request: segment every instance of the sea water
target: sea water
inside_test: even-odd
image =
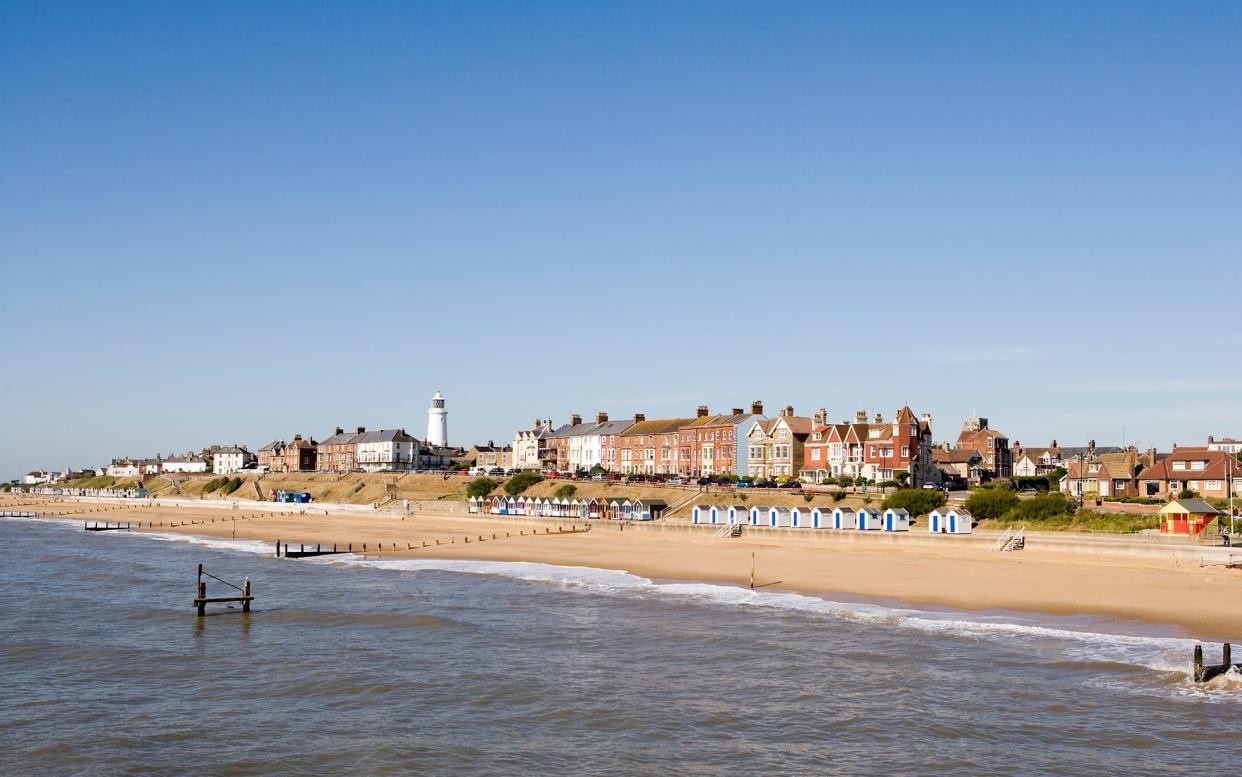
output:
[[[0,774],[273,775],[350,774],[1242,774],[1242,737],[1238,733],[1242,680],[1230,676],[1201,689],[1188,680],[1193,640],[1175,630],[1097,618],[1057,618],[1007,612],[967,613],[869,600],[645,579],[619,571],[514,563],[330,556],[314,560],[277,559],[267,543],[118,532],[84,533],[75,522],[0,519]],[[199,619],[191,606],[198,564],[227,581],[252,580],[256,602],[249,615],[219,605]],[[1207,644],[1207,658],[1217,660],[1219,644]],[[229,590],[209,579],[212,596]]]

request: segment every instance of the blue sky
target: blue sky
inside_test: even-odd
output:
[[[3,272],[0,476],[234,441],[254,445],[299,433],[322,436],[336,425],[422,429],[431,394],[446,393],[453,443],[505,438],[537,416],[690,414],[699,402],[722,409],[755,401],[843,418],[856,409],[932,412],[937,438],[955,438],[961,418],[976,411],[1025,444],[1126,441],[1163,447],[1242,432],[1242,343],[1237,304],[1242,231],[1242,5],[1234,3],[442,3],[82,4],[0,2],[0,254]]]

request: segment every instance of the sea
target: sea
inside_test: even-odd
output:
[[[1242,775],[1242,679],[1231,675],[1199,688],[1188,679],[1194,639],[1173,629],[1108,619],[918,608],[897,602],[642,578],[622,571],[535,564],[330,556],[312,560],[277,559],[270,544],[147,533],[83,532],[77,522],[36,519],[0,519],[0,775],[544,775],[1096,775]],[[192,607],[198,565],[231,584],[250,578],[256,603],[250,613],[216,604],[200,619]],[[1219,660],[1219,643],[1204,643],[1209,661]],[[208,577],[210,596],[232,590]]]

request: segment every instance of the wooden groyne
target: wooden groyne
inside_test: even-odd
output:
[[[1215,665],[1205,665],[1203,658],[1203,649],[1201,645],[1195,645],[1193,661],[1194,665],[1193,675],[1195,683],[1205,683],[1234,669],[1242,671],[1242,663],[1232,663],[1231,656],[1231,647],[1230,643],[1224,643],[1222,650],[1222,663]]]
[[[357,553],[364,555],[414,551],[457,544],[457,537],[446,540],[437,539],[433,542],[424,540],[417,543],[407,541],[403,543],[394,542],[334,544],[330,547],[321,543],[313,544],[299,543],[294,550],[289,542],[276,541],[276,557],[299,558],[336,554]],[[494,532],[489,535],[482,534],[462,536],[462,544],[479,543],[526,536],[572,534],[585,533],[591,531],[591,525],[587,524],[582,526],[575,524],[568,527],[544,527],[542,531],[538,529],[520,530],[516,532]]]
[[[282,550],[282,541],[276,540],[276,557],[298,558],[325,555],[349,553],[353,552],[352,544],[341,547],[334,543],[329,550],[321,544],[316,544],[308,551],[306,544],[299,544],[297,550],[291,550],[288,543],[283,543],[283,554]],[[364,553],[366,547],[364,543],[363,547]]]
[[[5,518],[33,518],[38,517],[38,513],[30,512],[4,511],[0,513],[0,517]]]
[[[242,612],[246,613],[250,612],[250,605],[253,600],[250,581],[246,577],[240,587],[206,572],[200,562],[198,566],[198,580],[196,588],[197,595],[192,603],[196,610],[199,617],[205,616],[206,603],[225,603],[240,602],[242,606]],[[206,582],[202,579],[205,575],[238,591],[240,596],[208,597],[206,590]]]
[[[100,522],[84,522],[84,531],[129,531],[135,528],[141,528],[141,524],[136,524],[128,522],[118,522],[114,524],[111,522],[98,523]]]

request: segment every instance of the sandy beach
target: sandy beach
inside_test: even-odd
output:
[[[307,543],[367,545],[368,555],[534,562],[622,570],[649,578],[705,581],[749,585],[753,553],[756,584],[769,589],[824,594],[852,594],[970,610],[1006,609],[1058,614],[1092,614],[1183,627],[1190,637],[1227,640],[1242,637],[1242,571],[1181,559],[1112,555],[1106,547],[1088,554],[1041,547],[1036,536],[1021,553],[989,553],[986,543],[858,543],[761,536],[757,531],[736,539],[715,538],[708,531],[659,531],[620,522],[592,522],[589,532],[544,534],[547,522],[485,517],[340,513],[296,514],[202,506],[115,505],[5,497],[0,508],[87,520],[135,521],[156,524],[148,530],[272,542]]]

